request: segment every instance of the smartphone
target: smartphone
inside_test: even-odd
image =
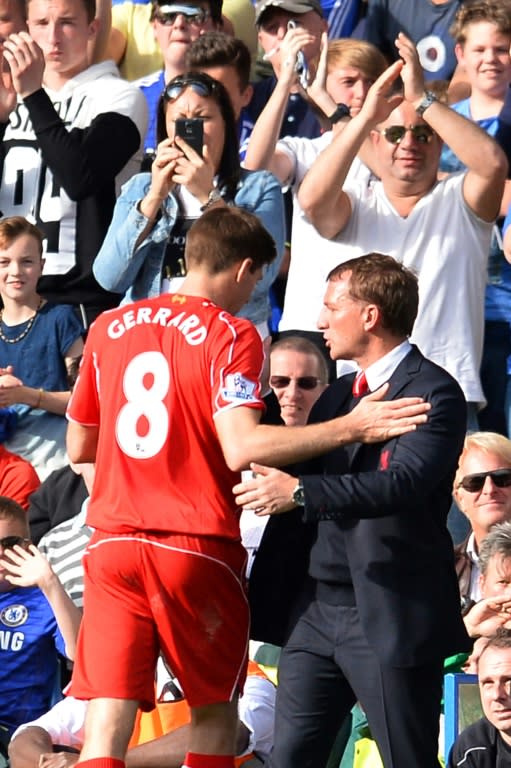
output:
[[[204,132],[203,127],[203,118],[178,118],[175,122],[175,135],[180,136],[198,155],[202,157],[203,141]]]

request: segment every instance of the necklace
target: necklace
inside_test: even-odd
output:
[[[27,324],[24,330],[17,336],[13,338],[10,338],[5,335],[2,328],[2,325],[5,325],[3,319],[3,308],[0,312],[0,339],[5,342],[9,344],[13,344],[18,342],[27,336],[31,329],[37,316],[37,315],[43,304],[43,299],[40,299],[38,306],[33,316],[30,317],[28,321],[25,321]]]

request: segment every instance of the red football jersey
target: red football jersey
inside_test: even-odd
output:
[[[238,514],[231,488],[240,478],[226,466],[214,424],[214,415],[234,407],[245,406],[262,409],[259,380],[263,362],[262,342],[253,325],[247,320],[236,318],[204,298],[167,294],[103,313],[90,328],[78,377],[68,408],[68,418],[84,425],[99,426],[95,481],[86,521],[93,527],[110,532],[159,531],[239,538]]]

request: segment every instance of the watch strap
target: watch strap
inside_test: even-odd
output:
[[[343,117],[350,117],[350,108],[346,104],[338,103],[334,111],[328,118],[331,124],[333,125],[340,121]]]
[[[418,115],[422,117],[424,113],[433,103],[437,101],[435,94],[430,91],[426,91],[424,96],[420,103],[415,110]]]

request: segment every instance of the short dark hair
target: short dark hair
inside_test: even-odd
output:
[[[232,206],[215,208],[206,212],[196,220],[190,229],[186,239],[185,258],[189,268],[195,266],[206,267],[209,274],[218,274],[246,258],[252,259],[252,272],[272,262],[276,256],[276,248],[274,240],[256,216],[243,209]]]
[[[344,262],[333,269],[326,280],[333,281],[339,280],[346,272],[350,272],[350,293],[353,298],[375,304],[380,309],[382,327],[398,337],[407,337],[411,335],[414,322],[417,316],[419,299],[417,276],[390,256],[374,252]]]
[[[96,0],[81,0],[86,12],[87,18],[89,23],[93,21],[96,15]],[[31,0],[25,0],[25,18],[28,14],[28,8]]]
[[[218,170],[218,186],[225,191],[228,200],[234,200],[240,175],[239,142],[235,117],[230,97],[224,86],[218,81],[203,72],[192,72],[188,71],[182,75],[177,76],[167,84],[158,102],[157,109],[157,138],[158,144],[167,137],[167,133],[165,117],[167,107],[170,102],[165,97],[166,89],[173,86],[174,84],[199,82],[206,86],[211,95],[203,98],[211,98],[218,104],[224,123],[224,130],[225,134],[224,145]]]
[[[328,365],[325,357],[317,346],[310,340],[302,336],[294,335],[290,335],[282,338],[272,344],[269,351],[270,357],[274,352],[281,351],[290,350],[314,357],[318,365],[319,378],[323,384],[328,384],[329,378],[329,374]]]
[[[21,216],[14,216],[4,218],[0,220],[0,248],[7,248],[19,237],[23,235],[28,235],[34,238],[38,244],[38,249],[41,256],[43,252],[43,235],[39,229],[25,218]]]
[[[204,68],[217,67],[232,67],[236,70],[241,90],[245,89],[248,85],[250,80],[251,58],[250,51],[243,41],[219,31],[209,31],[198,37],[189,47],[186,53],[185,60],[187,69],[194,71],[200,71]]]
[[[26,526],[28,532],[28,519],[27,512],[14,500],[5,496],[0,496],[0,520],[12,520],[21,522]]]

